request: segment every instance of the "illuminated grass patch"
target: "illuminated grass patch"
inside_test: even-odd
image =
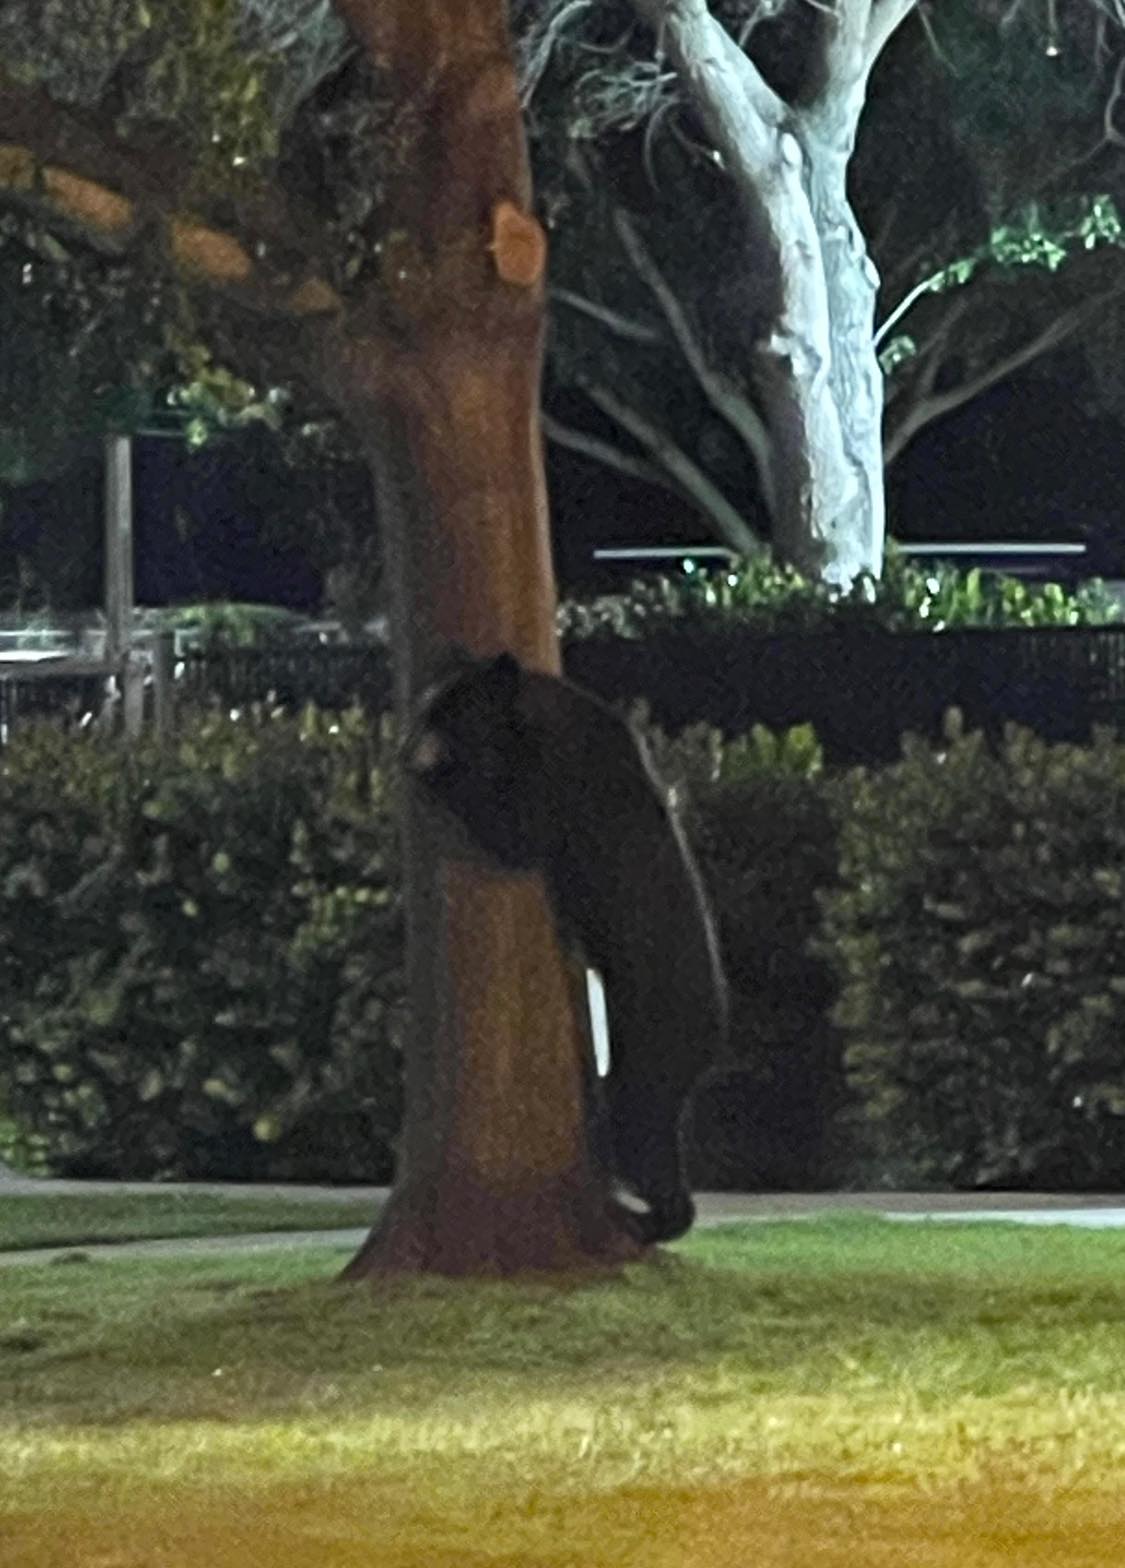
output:
[[[588,1566],[628,1561],[622,1499],[643,1496],[660,1540],[680,1540],[704,1497],[755,1540],[755,1562],[804,1563],[798,1551],[827,1551],[838,1515],[861,1505],[893,1531],[948,1526],[950,1556],[899,1557],[926,1565],[974,1561],[951,1521],[1004,1507],[995,1529],[1020,1547],[1014,1562],[1100,1563],[1099,1531],[1120,1515],[1125,1486],[1125,1235],[996,1225],[904,1226],[850,1218],[702,1232],[659,1262],[579,1290],[419,1281],[375,1291],[330,1283],[347,1254],[327,1249],[229,1259],[138,1261],[9,1270],[0,1325],[0,1505],[18,1542],[55,1539],[34,1499],[66,1500],[72,1525],[114,1515],[140,1554],[153,1510],[193,1548],[142,1562],[233,1564],[248,1509],[290,1523],[293,1551],[270,1561],[336,1567],[373,1553],[382,1568],[431,1562],[560,1564],[581,1559],[549,1551],[549,1520],[602,1519],[585,1549]],[[809,1524],[780,1556],[753,1534],[747,1500]],[[1035,1556],[1028,1520],[1055,1521],[1073,1547],[1080,1515],[1088,1555]]]

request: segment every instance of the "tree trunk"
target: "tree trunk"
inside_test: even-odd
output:
[[[881,574],[885,525],[881,444],[882,375],[872,345],[876,276],[846,196],[846,172],[863,103],[865,74],[854,60],[836,76],[829,73],[818,101],[808,108],[794,107],[776,95],[707,4],[633,0],[634,8],[649,22],[676,71],[686,96],[721,158],[746,217],[751,240],[748,257],[776,311],[773,328],[759,345],[746,374],[759,402],[769,438],[764,492],[772,498],[772,539],[777,553],[811,577],[844,587],[861,571]],[[837,6],[838,25],[844,25],[845,9]]]
[[[766,231],[761,249],[774,267],[779,314],[772,331],[759,347],[750,372],[770,437],[768,491],[773,499],[772,540],[777,553],[807,576],[846,588],[859,572],[881,573],[885,527],[881,443],[882,376],[872,346],[876,277],[846,196],[846,158],[832,145],[785,130],[776,134],[773,170],[747,195],[756,229]]]
[[[324,379],[368,446],[386,538],[399,723],[405,726],[453,643],[484,656],[508,648],[534,669],[559,672],[538,404],[544,317],[544,240],[530,210],[530,183],[503,0],[338,0],[336,4],[419,129],[393,195],[378,279],[353,307],[324,360]],[[403,781],[410,1021],[406,1069],[407,1104],[398,1178],[389,1206],[343,1277],[352,1280],[401,1271],[477,1274],[570,1270],[617,1263],[639,1251],[609,1217],[607,1178],[587,1153],[584,1102],[589,1056],[584,990],[560,949],[541,877],[500,873],[472,853],[455,827]]]
[[[845,586],[860,572],[881,575],[885,541],[885,507],[882,426],[884,379],[874,345],[874,316],[879,279],[847,195],[847,173],[860,111],[843,94],[834,120],[825,114],[811,120],[806,146],[808,199],[820,245],[820,258],[827,300],[829,340],[828,393],[838,418],[838,445],[835,458],[848,477],[835,496],[833,580]],[[829,489],[831,476],[825,474],[820,489]]]

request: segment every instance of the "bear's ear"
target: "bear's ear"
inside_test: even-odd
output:
[[[445,741],[438,732],[432,729],[424,729],[411,742],[405,751],[403,761],[407,771],[422,777],[439,773],[449,760],[449,753]]]
[[[502,708],[510,708],[515,705],[519,692],[521,669],[519,662],[510,652],[504,652],[489,662],[481,672],[480,683],[490,696]]]

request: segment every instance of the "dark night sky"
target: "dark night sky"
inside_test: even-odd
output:
[[[1091,568],[1110,575],[1125,575],[1125,537],[1119,517],[1123,445],[1119,424],[1082,415],[1069,392],[1072,382],[1061,375],[1057,382],[1029,376],[1003,385],[919,436],[889,476],[888,497],[895,534],[905,538],[1082,538],[1086,528],[1100,523],[1114,538],[1116,559],[1093,558]],[[139,440],[135,450],[137,602],[155,604],[213,597],[268,601],[304,609],[316,609],[321,597],[319,576],[297,548],[269,540],[268,518],[258,515],[269,498],[239,468],[240,448],[193,457],[173,440]],[[555,449],[549,467],[558,569],[562,590],[606,586],[615,581],[591,566],[593,548],[613,544],[702,543],[706,535],[691,510],[663,491],[631,483],[599,465]],[[31,551],[38,529],[40,558],[73,561],[68,589],[55,597],[62,606],[100,601],[100,473],[97,461],[78,463],[59,481],[11,494],[4,529],[18,551]],[[192,519],[187,538],[181,537],[176,515]]]
[[[136,601],[151,604],[218,597],[249,601],[268,601],[296,608],[315,608],[320,601],[320,578],[296,548],[280,548],[268,537],[268,519],[259,515],[235,469],[236,458],[199,460],[168,439],[137,442],[134,475],[136,503]],[[183,539],[176,523],[177,508],[194,525]]]
[[[1125,575],[1125,531],[1120,500],[1125,471],[1125,437],[1117,420],[1087,416],[1075,403],[1073,390],[1081,370],[1061,360],[1057,381],[1030,375],[1001,385],[918,435],[888,475],[888,511],[893,535],[906,540],[1015,539],[1083,540],[1092,527],[1111,537],[1113,556],[1093,559],[1091,569],[1107,575]],[[567,453],[554,453],[551,468],[560,574],[565,579],[581,570],[595,547],[607,544],[704,542],[704,531],[690,510],[662,491],[634,485]]]

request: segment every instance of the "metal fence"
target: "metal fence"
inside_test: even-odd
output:
[[[69,667],[41,665],[10,665],[0,669],[0,746],[6,744],[18,722],[35,718],[48,718],[67,723],[89,723],[104,711],[107,698],[107,674],[104,668],[92,663],[88,669],[77,667],[77,661],[68,661]]]
[[[968,726],[998,733],[1006,721],[1017,721],[1051,740],[1085,740],[1094,724],[1114,724],[1125,733],[1125,627],[980,630],[909,634],[838,632],[766,636],[675,627],[638,641],[593,639],[570,644],[564,652],[567,675],[613,702],[647,701],[655,721],[670,731],[705,720],[729,735],[745,732],[754,722],[777,728],[812,723],[830,761],[848,764],[891,760],[905,730],[937,737],[947,708],[961,707]],[[310,701],[330,710],[358,702],[373,713],[391,706],[392,670],[383,645],[331,645],[260,649],[212,649],[184,654],[176,663],[175,701],[216,702],[231,708],[268,700],[290,708]],[[79,715],[97,710],[103,695],[96,675],[44,677],[39,671],[34,679],[17,673],[0,678],[0,727],[34,714]]]
[[[1027,726],[1049,740],[1086,740],[1094,724],[1125,726],[1125,627],[1092,628],[975,630],[907,634],[836,632],[766,636],[700,634],[676,628],[640,642],[591,640],[571,645],[566,656],[567,673],[606,698],[644,697],[656,722],[671,731],[704,720],[730,734],[744,733],[755,722],[778,728],[812,723],[830,761],[849,764],[893,760],[905,730],[938,737],[946,709],[959,706],[968,726],[997,734],[1009,720]]]
[[[846,763],[887,761],[896,755],[905,730],[937,737],[947,708],[960,706],[969,725],[998,733],[1006,721],[1020,722],[1051,740],[1085,740],[1094,724],[1125,725],[1125,627],[985,630],[907,634],[836,632],[769,636],[672,628],[642,641],[592,640],[571,643],[564,652],[567,675],[612,701],[646,700],[657,723],[672,731],[703,720],[730,734],[744,733],[755,722],[782,729],[803,722],[813,724],[830,760]],[[391,666],[384,646],[199,653],[187,657],[180,690],[216,696],[232,705],[272,695],[286,705],[311,700],[330,708],[357,700],[373,711],[384,711],[391,703]]]
[[[311,702],[325,709],[341,709],[356,702],[373,713],[387,711],[392,705],[392,669],[385,645],[325,645],[254,649],[208,649],[186,652],[176,661],[174,690],[178,701],[217,702],[232,708],[269,700],[287,708]]]

